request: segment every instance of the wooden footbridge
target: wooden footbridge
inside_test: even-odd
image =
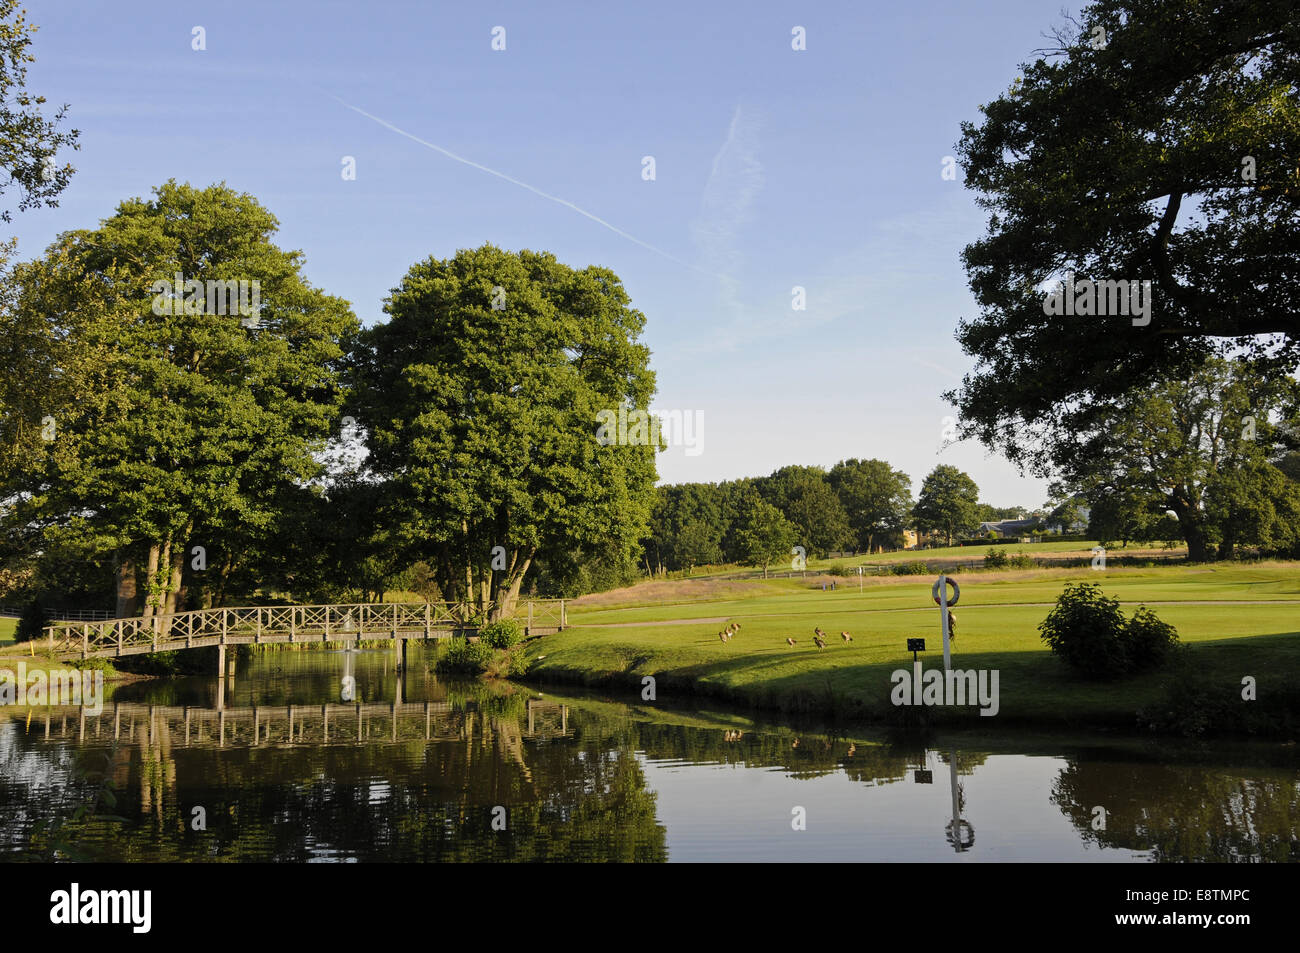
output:
[[[212,646],[316,642],[356,643],[361,640],[391,640],[404,646],[408,640],[433,640],[458,636],[475,637],[481,624],[475,620],[480,606],[462,602],[400,602],[357,604],[253,607],[204,609],[142,618],[121,618],[98,621],[56,623],[43,629],[50,653],[83,659],[116,657]],[[526,600],[519,603],[514,619],[522,624],[527,636],[557,633],[567,625],[565,600]],[[224,651],[220,654],[219,674],[224,674]]]

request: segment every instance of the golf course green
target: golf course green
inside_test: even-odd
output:
[[[1300,708],[1300,563],[1266,562],[1091,570],[1085,568],[963,573],[955,577],[961,586],[953,645],[953,668],[999,671],[998,726],[1099,727],[1184,733],[1241,732],[1268,735],[1294,733]],[[577,600],[570,606],[568,630],[530,642],[529,680],[634,689],[661,697],[706,696],[755,707],[894,723],[911,718],[953,726],[984,723],[976,707],[928,707],[903,710],[890,702],[892,672],[913,666],[906,640],[925,638],[924,666],[943,668],[939,612],[931,597],[932,576],[878,577],[864,581],[840,578],[834,591],[812,576],[802,579],[653,582]],[[1102,683],[1077,677],[1047,650],[1037,630],[1067,582],[1096,582],[1130,614],[1143,603],[1176,628],[1182,645],[1174,660],[1155,672]],[[725,642],[718,635],[732,621],[742,628]],[[829,634],[824,649],[813,644],[816,627]],[[1245,679],[1254,679],[1254,699],[1248,697]]]

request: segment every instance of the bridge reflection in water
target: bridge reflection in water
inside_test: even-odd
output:
[[[172,747],[213,747],[351,744],[377,742],[464,740],[472,737],[479,712],[472,701],[456,705],[446,701],[230,707],[169,706],[140,703],[115,703],[97,712],[84,706],[54,706],[32,709],[35,725],[29,725],[29,733],[48,741],[113,741]],[[570,735],[567,705],[531,698],[526,701],[527,729],[508,719],[492,719],[496,732],[531,739],[551,739]]]

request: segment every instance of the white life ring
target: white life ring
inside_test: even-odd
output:
[[[953,589],[953,595],[947,602],[948,607],[954,606],[958,603],[960,595],[960,589],[958,583],[950,577],[941,576],[935,582],[932,588],[932,595],[936,604],[941,604],[940,591],[940,586],[942,582],[946,582],[952,585]]]

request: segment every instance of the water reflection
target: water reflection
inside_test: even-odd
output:
[[[75,707],[0,711],[0,856],[118,860],[621,860],[929,860],[1289,861],[1299,858],[1300,790],[1294,746],[1155,747],[1137,743],[1084,747],[1061,740],[963,739],[932,747],[749,719],[734,712],[666,711],[600,699],[439,681],[420,663],[401,673],[391,653],[277,652],[261,656],[220,687],[215,679],[157,682],[119,688],[97,717]],[[803,830],[790,823],[796,807],[808,818]]]

